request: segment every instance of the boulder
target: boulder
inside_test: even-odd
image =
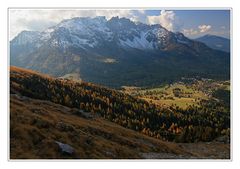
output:
[[[59,147],[62,153],[65,153],[71,155],[74,153],[74,148],[67,144],[62,143],[57,141],[54,142],[59,146]]]

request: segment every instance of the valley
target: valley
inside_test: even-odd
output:
[[[194,107],[186,109],[174,106],[165,107],[155,103],[146,101],[114,89],[111,89],[89,83],[59,78],[58,79],[33,71],[15,67],[11,67],[10,72],[10,149],[11,159],[94,159],[142,159],[146,158],[157,159],[230,159],[230,145],[229,138],[230,134],[229,111],[227,107],[211,99]],[[57,144],[60,143],[69,148],[68,151]],[[180,84],[174,84],[173,87],[180,87]],[[183,85],[182,89],[186,90]]]
[[[229,81],[219,81],[208,79],[202,79],[198,80],[194,78],[189,79],[183,78],[183,80],[178,82],[172,83],[174,84],[163,85],[159,87],[149,88],[132,87],[126,86],[122,86],[122,92],[126,93],[139,98],[143,99],[147,101],[158,105],[167,107],[172,106],[176,106],[185,109],[189,106],[199,106],[201,101],[204,100],[209,100],[214,98],[214,99],[218,100],[218,98],[214,97],[214,94],[219,91],[225,91],[229,93],[228,95],[230,95],[230,85]],[[225,98],[230,96],[228,96],[226,94]]]

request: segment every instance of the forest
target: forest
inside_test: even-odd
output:
[[[215,99],[201,100],[198,106],[190,105],[184,109],[176,105],[172,105],[168,107],[164,107],[130,95],[117,90],[112,89],[86,82],[78,82],[70,80],[58,78],[54,78],[15,67],[11,67],[10,76],[10,94],[19,94],[36,99],[46,100],[69,107],[79,109],[82,111],[98,115],[110,121],[120,125],[126,128],[134,130],[149,136],[164,140],[171,141],[189,143],[187,142],[211,141],[220,136],[230,136],[230,104],[224,104],[218,100]],[[220,98],[225,95],[224,91],[216,91],[215,95]],[[224,100],[224,103],[229,103],[229,100]],[[80,113],[76,110],[76,114]]]

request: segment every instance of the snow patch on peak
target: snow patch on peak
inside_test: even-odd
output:
[[[50,33],[54,31],[54,28],[52,27],[47,29],[43,32],[47,33]]]
[[[88,45],[89,47],[93,47],[97,45],[97,43],[101,43],[98,41],[102,38],[104,38],[104,40],[111,41],[113,37],[113,34],[106,24],[108,20],[104,17],[100,16],[98,17],[92,18],[88,17],[84,18],[75,18],[67,20],[64,21],[57,25],[57,28],[64,28],[69,31],[71,39],[72,39],[74,45]]]
[[[79,47],[86,48],[83,46],[87,46],[93,48],[96,46],[97,46],[98,43],[96,41],[82,38],[77,37],[79,36],[71,35],[71,40],[73,45]]]
[[[120,39],[120,43],[123,47],[127,47],[139,49],[154,49],[153,44],[153,43],[148,41],[146,38],[147,34],[146,36],[147,33],[145,32],[141,32],[139,37],[135,36],[133,39],[133,40],[128,39],[126,40],[125,41]]]
[[[168,35],[168,31],[166,29],[162,28],[156,28],[152,30],[153,34],[155,34],[158,39],[166,38]]]
[[[67,20],[65,20],[56,26],[59,27],[63,27],[67,29],[72,33],[75,33],[80,31],[84,33],[86,33],[92,30],[105,31],[106,29],[106,23],[107,21],[105,17],[97,17],[93,18],[87,17],[83,17],[85,18],[75,18]]]
[[[42,32],[41,35],[40,39],[43,41],[46,41],[50,39],[51,37],[51,33],[55,31],[56,30],[52,27],[50,28],[49,28]]]
[[[15,37],[12,41],[14,44],[19,45],[24,45],[26,44],[35,42],[40,36],[40,32],[36,31],[23,31],[16,36],[18,37]]]

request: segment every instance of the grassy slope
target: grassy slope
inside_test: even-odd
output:
[[[187,152],[173,143],[166,142],[146,136],[134,131],[127,129],[96,116],[91,119],[80,117],[74,114],[77,110],[66,107],[47,101],[33,99],[11,94],[11,128],[11,152],[10,150],[11,159],[16,159],[55,158],[78,158],[82,159],[89,158],[93,158],[97,159],[102,158],[143,158],[143,153],[161,153],[166,155],[162,157],[169,158],[173,156],[176,158],[183,157],[188,158],[197,156],[192,153]],[[70,145],[75,148],[75,153],[72,155],[65,155],[60,152],[54,141],[59,141]]]
[[[195,105],[195,107],[200,100],[196,100],[199,99],[208,99],[208,98],[203,92],[198,90],[194,90],[193,88],[188,88],[184,85],[182,84],[174,83],[173,85],[169,86],[165,86],[157,88],[147,89],[132,88],[126,87],[124,88],[126,92],[127,93],[131,95],[132,94],[135,92],[136,92],[141,95],[144,95],[139,97],[147,101],[150,101],[154,103],[159,105],[168,107],[172,105],[172,104],[178,106],[183,109],[190,105]],[[190,93],[188,94],[183,94],[183,96],[179,97],[175,97],[173,91],[176,87],[177,88],[181,89],[181,92],[184,93]],[[154,92],[157,94],[148,94],[148,92]],[[158,97],[158,99],[154,99],[154,97]],[[190,97],[187,96],[189,95]]]
[[[208,100],[212,94],[214,90],[221,89],[227,90],[229,91],[230,90],[230,86],[229,82],[214,81],[214,82],[203,81],[199,81],[194,84],[190,85],[188,85],[179,83],[175,83],[171,85],[167,85],[160,87],[153,88],[147,89],[140,89],[142,88],[124,86],[123,88],[125,93],[132,95],[135,95],[149,102],[151,101],[152,102],[158,105],[169,107],[169,106],[174,105],[178,106],[183,109],[187,108],[187,106],[191,105],[198,106],[198,103],[202,100]],[[181,93],[182,93],[181,97],[175,97],[173,91],[173,90],[177,88],[181,89]],[[208,94],[211,93],[210,95]]]
[[[10,107],[11,118],[10,123],[10,159],[66,159],[115,159],[140,159],[144,158],[165,159],[172,159],[207,158],[230,158],[230,148],[229,144],[215,143],[182,143],[178,144],[169,142],[162,141],[122,127],[99,117],[95,116],[91,119],[80,117],[75,115],[76,109],[67,107],[47,101],[38,100],[12,94],[10,98],[11,102]],[[74,154],[70,155],[62,154],[55,142],[58,141],[68,144],[74,148]]]

